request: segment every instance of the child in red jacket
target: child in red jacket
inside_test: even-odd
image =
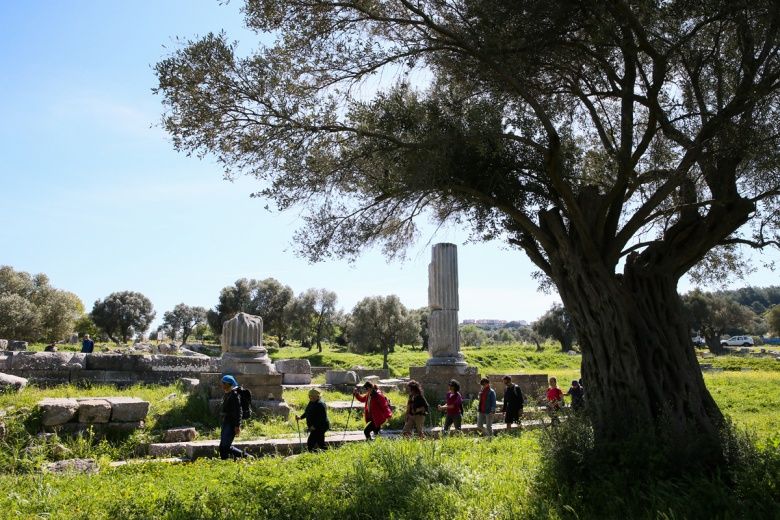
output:
[[[372,440],[371,433],[374,433],[374,438],[379,434],[381,427],[392,415],[392,411],[390,407],[389,402],[376,385],[371,382],[366,382],[363,386],[365,392],[361,393],[357,387],[353,392],[355,398],[359,401],[365,403],[364,412],[365,420],[367,424],[364,433],[367,440]]]

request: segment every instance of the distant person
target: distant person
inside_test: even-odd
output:
[[[321,399],[320,392],[315,389],[311,389],[308,394],[309,401],[303,414],[295,417],[297,421],[302,419],[306,419],[306,423],[309,434],[307,441],[307,447],[309,452],[326,449],[325,438],[325,434],[330,428],[330,424],[327,415],[327,411],[325,403]]]
[[[510,431],[512,423],[518,423],[518,428],[522,428],[521,420],[523,412],[524,397],[521,388],[512,382],[511,376],[507,375],[502,378],[505,385],[503,401],[503,407],[504,419],[506,426],[506,431]]]
[[[459,382],[454,379],[449,382],[448,387],[445,404],[437,407],[439,411],[445,412],[445,421],[443,429],[444,433],[447,433],[450,427],[454,424],[456,431],[461,433],[463,409],[463,398],[459,391],[460,387]]]
[[[572,398],[571,404],[572,410],[577,411],[581,411],[584,407],[584,389],[578,380],[573,380],[569,389],[565,395],[566,395]]]
[[[407,385],[407,390],[409,395],[404,427],[401,433],[406,437],[411,437],[413,433],[413,429],[417,431],[420,438],[424,438],[424,423],[426,415],[429,413],[429,405],[423,394],[420,384],[416,381],[412,380]]]
[[[554,376],[549,379],[549,386],[546,394],[548,411],[550,415],[552,424],[556,424],[559,422],[558,415],[559,412],[564,405],[564,395],[561,389],[557,387],[557,380]]]
[[[81,352],[84,353],[92,353],[94,349],[94,341],[90,338],[89,334],[85,334],[83,339],[82,342],[82,347]]]
[[[388,400],[374,383],[367,381],[363,386],[365,392],[361,393],[358,388],[354,388],[353,395],[359,401],[365,403],[364,410],[364,417],[367,424],[364,433],[368,441],[372,440],[372,432],[375,438],[378,436],[382,426],[392,415],[392,411]]]
[[[232,445],[234,438],[240,434],[240,430],[242,417],[242,409],[240,399],[239,386],[235,378],[230,375],[224,375],[221,380],[224,393],[220,412],[221,432],[219,450],[221,459],[236,458],[244,457],[245,453]]]
[[[496,393],[490,386],[490,381],[486,378],[482,378],[480,382],[482,389],[479,395],[478,414],[477,429],[486,437],[491,438],[493,434],[492,427],[492,415],[496,410]]]

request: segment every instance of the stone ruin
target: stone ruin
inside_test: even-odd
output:
[[[97,433],[116,432],[131,432],[144,427],[144,421],[147,415],[150,403],[137,398],[129,397],[91,397],[89,398],[46,398],[38,403],[38,407],[41,411],[41,422],[44,430],[49,431],[57,430],[63,433],[80,433],[91,429]]]
[[[476,367],[468,367],[460,350],[460,342],[458,324],[459,299],[458,284],[457,246],[449,243],[434,244],[432,251],[432,259],[429,265],[429,277],[428,298],[430,313],[428,324],[428,346],[429,358],[424,367],[410,367],[410,377],[421,383],[425,392],[433,395],[438,399],[442,399],[446,396],[449,379],[457,379],[461,386],[461,393],[465,396],[474,396],[480,391],[479,374]]]
[[[257,413],[287,418],[291,408],[284,402],[282,394],[283,389],[282,384],[283,376],[277,372],[267,353],[267,349],[263,345],[263,322],[261,317],[239,312],[233,319],[224,322],[222,337],[222,352],[220,372],[200,373],[200,388],[208,394],[210,410],[218,414],[224,392],[221,385],[221,377],[226,374],[234,376],[240,385],[252,392],[252,407]]]

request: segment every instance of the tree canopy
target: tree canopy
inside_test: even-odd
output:
[[[62,340],[74,330],[74,323],[84,314],[84,306],[80,299],[73,293],[52,287],[48,277],[41,273],[34,275],[20,271],[15,271],[11,266],[0,266],[0,337],[28,341],[53,341]]]
[[[155,315],[152,303],[147,297],[140,293],[132,291],[113,292],[102,300],[95,301],[90,316],[95,325],[101,330],[113,341],[118,343],[119,338],[124,343],[135,334],[141,334],[148,330]]]
[[[302,205],[306,224],[296,237],[301,253],[312,259],[355,255],[367,246],[381,243],[389,256],[402,252],[416,235],[418,216],[469,227],[475,239],[499,239],[523,250],[558,291],[575,324],[583,354],[583,375],[598,443],[654,434],[664,446],[690,446],[698,461],[717,460],[722,415],[706,389],[690,344],[676,285],[683,273],[718,276],[739,264],[741,247],[778,247],[780,179],[778,172],[780,129],[780,12],[775,1],[601,1],[393,0],[245,0],[246,26],[259,33],[275,35],[276,41],[242,57],[226,34],[212,34],[188,43],[155,66],[166,110],[163,122],[178,150],[217,156],[228,176],[244,172],[260,179],[259,195],[275,201],[279,210]]]
[[[182,344],[185,344],[187,340],[192,333],[196,326],[206,321],[206,312],[205,308],[196,306],[191,306],[181,303],[174,307],[173,311],[166,311],[163,316],[163,327],[169,332],[169,336],[174,340],[178,334],[180,336]]]

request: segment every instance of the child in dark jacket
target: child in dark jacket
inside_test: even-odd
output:
[[[313,388],[309,392],[309,401],[303,414],[296,417],[296,421],[306,418],[307,429],[309,432],[309,436],[307,440],[307,447],[310,452],[317,450],[326,450],[325,437],[325,433],[329,430],[330,426],[327,416],[327,411],[325,403],[320,398],[320,392]]]

